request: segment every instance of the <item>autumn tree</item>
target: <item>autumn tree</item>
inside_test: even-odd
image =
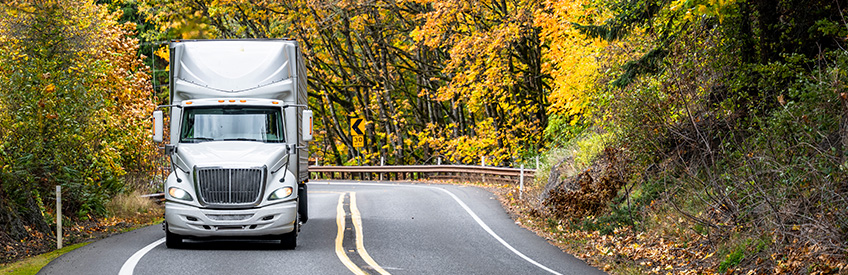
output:
[[[327,163],[376,163],[383,156],[389,163],[404,164],[435,162],[435,157],[444,157],[445,162],[476,163],[481,156],[489,156],[489,163],[506,164],[522,154],[542,147],[541,132],[547,122],[545,87],[541,70],[541,49],[537,28],[532,25],[534,2],[483,2],[468,6],[459,1],[443,5],[422,1],[179,1],[146,1],[148,17],[161,27],[153,36],[177,38],[297,38],[304,49],[310,76],[309,85],[319,127],[325,131],[313,142],[314,150]],[[370,121],[366,149],[353,148],[348,131],[348,116],[361,116]],[[446,22],[454,29],[437,29],[440,20],[453,20],[443,14],[456,14],[470,18],[481,17],[478,21]],[[447,42],[423,35],[441,33],[458,37]],[[478,4],[480,8],[461,10]]]
[[[543,45],[542,58],[542,72],[550,75],[550,92],[548,96],[549,104],[546,111],[549,116],[549,122],[545,131],[546,139],[554,146],[561,145],[578,135],[586,126],[592,124],[593,112],[603,105],[604,99],[598,91],[602,89],[603,68],[608,65],[608,59],[603,56],[609,54],[609,41],[588,35],[581,31],[579,26],[602,22],[610,16],[600,4],[593,1],[543,1],[540,8],[535,10],[534,26],[540,29],[540,40]]]
[[[534,26],[534,12],[539,6],[538,1],[482,1],[416,1],[429,6],[433,9],[421,17],[426,21],[411,34],[424,50],[444,52],[447,56],[440,67],[442,73],[436,80],[438,88],[433,91],[424,91],[443,102],[450,102],[455,119],[446,123],[447,130],[435,123],[425,132],[425,136],[432,136],[430,144],[438,147],[453,160],[471,164],[481,156],[489,156],[493,163],[509,163],[524,153],[535,154],[534,150],[542,147],[542,130],[546,127],[548,119],[546,112],[549,89],[545,81],[548,75],[542,72],[542,46],[540,42],[540,28]]]
[[[28,229],[51,235],[48,225],[50,212],[48,207],[53,199],[54,186],[63,185],[63,209],[73,219],[102,216],[105,212],[104,204],[110,197],[124,190],[126,173],[143,173],[151,169],[154,148],[148,139],[149,129],[147,118],[153,107],[146,66],[140,63],[137,54],[137,41],[128,37],[134,30],[134,24],[117,24],[115,19],[121,15],[110,13],[105,7],[86,1],[11,1],[0,5],[3,16],[0,20],[0,103],[0,160],[1,172],[0,205],[5,213],[1,216],[5,236],[19,241],[29,235]]]

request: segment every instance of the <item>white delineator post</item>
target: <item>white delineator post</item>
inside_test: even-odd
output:
[[[63,247],[62,232],[62,213],[61,208],[62,210],[61,193],[61,186],[56,185],[56,223],[57,223],[56,227],[57,249],[61,249]]]
[[[519,199],[521,200],[523,196],[524,182],[524,164],[522,164],[520,168],[520,180]]]

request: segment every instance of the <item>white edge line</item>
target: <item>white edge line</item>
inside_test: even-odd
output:
[[[364,185],[387,186],[392,186],[394,187],[403,186],[425,188],[430,188],[440,190],[448,194],[478,223],[478,225],[505,247],[526,261],[550,273],[558,275],[562,275],[562,274],[543,265],[533,260],[516,249],[509,244],[498,235],[484,222],[460,199],[454,194],[446,189],[433,187],[429,186],[413,185],[379,184],[381,183],[333,183],[327,182],[327,184],[350,185]]]
[[[466,210],[467,213],[488,233],[497,240],[504,246],[520,257],[528,262],[533,264],[540,268],[553,274],[563,275],[537,262],[520,252],[509,244],[498,235],[494,232],[462,201],[455,195],[451,192],[445,189],[437,188],[447,193]]]
[[[165,238],[160,238],[162,239],[157,240],[138,251],[129,258],[123,265],[118,275],[132,275],[135,267],[142,257],[151,250],[157,246],[165,242]]]

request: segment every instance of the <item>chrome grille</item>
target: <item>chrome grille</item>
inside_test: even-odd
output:
[[[232,205],[256,203],[260,198],[264,176],[264,169],[260,168],[241,168],[237,169],[215,168],[198,168],[197,173],[197,184],[199,188],[199,195],[203,202],[207,204]]]

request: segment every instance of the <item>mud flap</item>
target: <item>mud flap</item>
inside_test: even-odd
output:
[[[306,223],[308,219],[308,210],[307,187],[306,183],[298,184],[298,212],[300,215],[300,219],[301,223]]]

